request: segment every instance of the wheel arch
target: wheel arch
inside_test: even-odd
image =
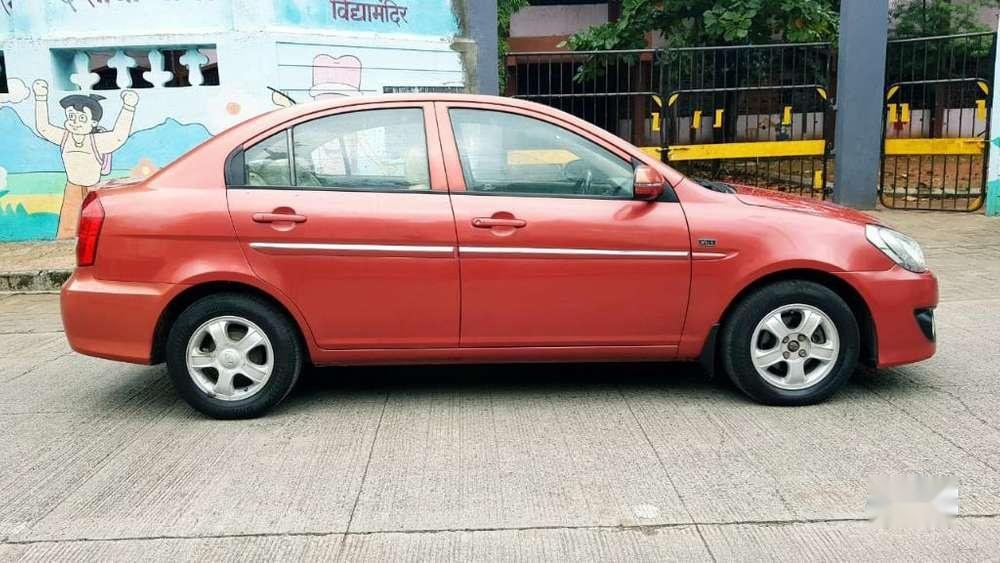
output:
[[[865,365],[874,367],[878,360],[878,347],[874,321],[869,306],[858,290],[845,280],[830,272],[805,268],[797,268],[772,272],[755,279],[737,293],[720,315],[717,327],[724,323],[737,305],[749,295],[766,286],[785,281],[809,281],[828,288],[833,291],[846,302],[857,320],[861,339],[860,361]],[[715,340],[711,338],[712,347],[715,348]]]
[[[311,362],[311,353],[307,335],[307,328],[296,314],[281,300],[261,288],[245,283],[234,281],[214,280],[192,285],[173,297],[161,313],[154,331],[151,352],[151,364],[164,362],[166,340],[173,323],[186,308],[198,300],[209,295],[224,293],[250,295],[267,301],[287,316],[296,328],[307,362]]]

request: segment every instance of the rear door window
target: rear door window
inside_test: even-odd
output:
[[[390,109],[368,110],[329,116],[295,126],[292,131],[294,158],[295,185],[303,187],[372,190],[406,190],[425,191],[430,189],[426,139],[423,110],[419,108],[394,108]]]

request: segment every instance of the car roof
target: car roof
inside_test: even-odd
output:
[[[228,138],[241,135],[253,135],[253,131],[259,132],[299,118],[338,108],[401,102],[417,102],[422,103],[440,101],[488,103],[528,109],[539,113],[571,120],[576,118],[554,108],[536,103],[509,97],[486,95],[443,93],[408,93],[406,94],[387,94],[356,96],[345,96],[331,99],[303,101],[287,107],[277,107],[236,124],[216,136]]]
[[[346,96],[340,98],[296,103],[292,106],[277,111],[286,119],[330,109],[349,106],[397,102],[429,102],[440,101],[489,103],[520,107],[529,107],[534,110],[546,113],[563,113],[548,106],[510,97],[487,95],[448,93],[409,93],[405,94],[388,94],[357,96],[352,97]]]

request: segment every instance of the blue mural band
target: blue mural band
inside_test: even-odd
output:
[[[9,90],[0,96],[0,242],[73,236],[79,195],[110,179],[128,176],[148,176],[223,129],[281,105],[388,92],[463,91],[465,75],[460,54],[450,47],[460,28],[450,0],[264,0],[248,4],[234,0],[148,0],[134,1],[44,0],[36,2],[0,0],[0,42]],[[95,44],[93,37],[114,38],[113,43]],[[255,64],[253,73],[242,70],[249,60]],[[212,39],[191,42],[192,33]]]

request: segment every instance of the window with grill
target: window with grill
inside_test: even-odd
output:
[[[52,51],[56,75],[63,90],[101,90],[202,87],[220,85],[218,55],[215,45],[197,45],[193,46],[118,47],[78,49],[56,49]]]

